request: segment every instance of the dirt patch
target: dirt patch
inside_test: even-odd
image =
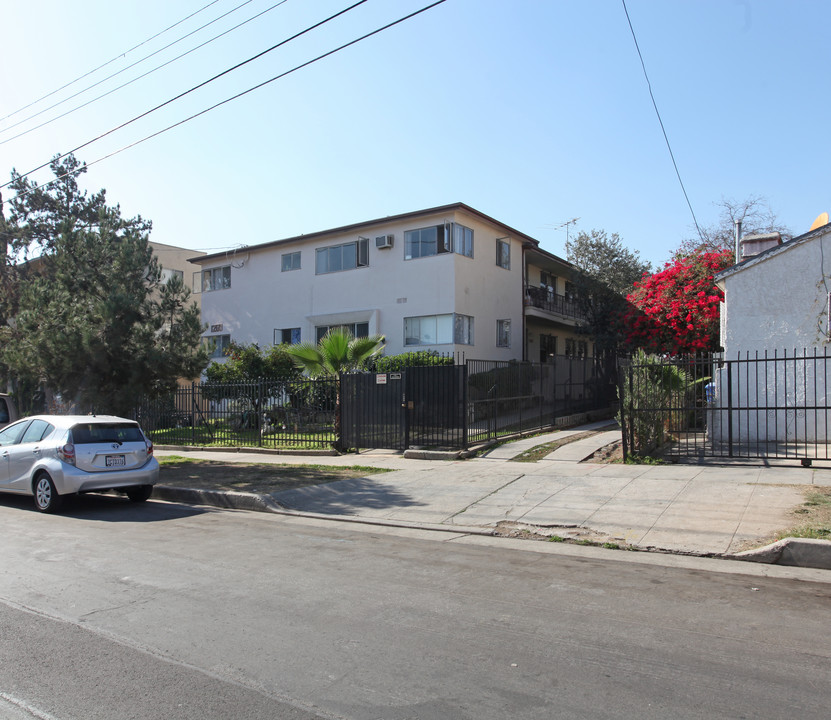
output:
[[[606,464],[623,463],[623,457],[622,442],[618,441],[601,448],[584,461],[588,463]]]
[[[173,458],[160,458],[161,466],[159,484],[177,487],[214,490],[227,490],[256,493],[270,493],[302,487],[327,483],[350,478],[361,477],[387,471],[382,469],[358,466],[344,468],[318,465],[262,464],[235,463]]]
[[[612,549],[635,549],[622,538],[615,538],[603,533],[579,526],[538,526],[508,521],[501,521],[494,529],[494,535],[511,538],[594,546]]]
[[[599,433],[596,431],[586,431],[555,440],[547,443],[535,446],[519,454],[511,459],[512,462],[536,462],[542,459],[560,447],[592,436]]]

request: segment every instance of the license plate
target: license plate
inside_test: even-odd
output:
[[[105,458],[105,464],[107,467],[120,466],[126,466],[125,455],[107,455]]]

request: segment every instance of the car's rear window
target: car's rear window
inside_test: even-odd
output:
[[[74,444],[90,444],[114,442],[143,442],[144,438],[138,425],[130,423],[80,423],[72,427],[72,440]]]

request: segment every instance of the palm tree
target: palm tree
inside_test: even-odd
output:
[[[304,370],[311,377],[327,376],[336,379],[336,396],[334,426],[335,448],[341,451],[341,413],[340,378],[344,373],[364,367],[366,362],[384,349],[385,336],[377,335],[355,339],[346,329],[338,328],[330,330],[316,346],[308,342],[295,345],[287,349],[297,366]]]

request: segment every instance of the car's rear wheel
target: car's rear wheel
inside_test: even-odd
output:
[[[143,485],[127,489],[125,492],[128,498],[132,502],[143,502],[147,500],[151,497],[153,488],[152,485]]]
[[[50,476],[45,472],[40,472],[35,478],[33,487],[34,501],[37,510],[44,513],[53,513],[57,511],[61,504],[62,500],[61,496],[57,493],[55,486]]]

